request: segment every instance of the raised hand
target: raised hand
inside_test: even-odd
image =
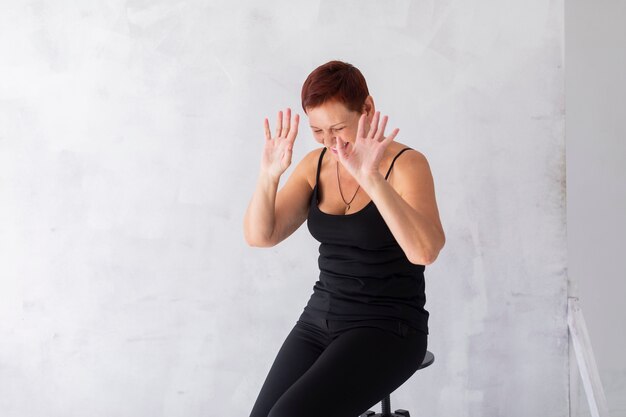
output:
[[[291,164],[293,145],[298,132],[299,118],[298,114],[295,115],[294,124],[291,124],[291,109],[287,108],[285,114],[281,111],[278,112],[276,131],[274,137],[271,136],[269,122],[267,118],[264,119],[265,137],[265,142],[262,159],[261,170],[266,172],[273,178],[278,179]]]
[[[337,137],[338,145],[337,149],[340,162],[357,181],[361,184],[371,176],[379,173],[379,166],[386,149],[388,145],[392,142],[399,131],[398,127],[387,137],[384,136],[384,131],[389,117],[385,115],[379,128],[380,112],[376,112],[372,120],[368,130],[366,130],[366,113],[362,114],[359,120],[355,143],[350,145],[348,150],[345,148],[346,142]]]

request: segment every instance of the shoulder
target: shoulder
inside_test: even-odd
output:
[[[432,175],[427,157],[419,151],[412,148],[403,152],[396,160],[392,171],[394,187],[401,195],[405,192],[409,192],[418,188],[426,183],[432,182]]]
[[[423,169],[428,166],[428,161],[425,155],[421,152],[407,145],[402,145],[393,151],[391,158],[395,158],[394,166],[392,173],[397,170],[398,173],[409,171],[416,169]]]
[[[413,148],[410,148],[403,152],[396,162],[396,164],[399,164],[405,168],[413,166],[415,164],[428,164],[426,156],[421,152]]]
[[[314,188],[316,179],[317,168],[320,156],[325,147],[320,147],[322,148],[317,148],[310,151],[305,154],[296,169],[300,172],[301,175],[305,177],[311,188]]]

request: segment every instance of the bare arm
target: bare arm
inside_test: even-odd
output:
[[[398,159],[393,172],[396,177],[398,192],[379,173],[371,176],[364,184],[364,188],[374,201],[390,230],[406,254],[408,259],[414,264],[429,265],[435,261],[445,244],[445,236],[439,216],[435,195],[434,184],[428,161],[422,153],[416,151],[410,152]]]
[[[244,231],[248,244],[252,246],[267,247],[275,246],[289,236],[302,225],[307,218],[312,189],[307,179],[307,174],[315,168],[314,164],[320,149],[309,152],[299,163],[283,187],[276,193],[276,184],[270,181],[269,190],[267,190],[268,182],[261,173],[257,185],[257,190],[248,208],[244,222]]]
[[[408,152],[398,160],[394,173],[394,187],[379,172],[378,166],[385,150],[394,139],[400,129],[394,129],[390,135],[385,138],[384,133],[388,117],[384,116],[380,125],[380,113],[378,110],[369,123],[369,130],[366,124],[366,113],[362,114],[359,120],[357,135],[354,146],[346,150],[346,143],[338,137],[338,153],[340,162],[349,170],[372,200],[398,243],[411,263],[425,265],[433,263],[445,244],[445,235],[439,217],[435,196],[434,183],[428,162],[424,155],[418,151]]]
[[[244,219],[244,236],[247,243],[251,246],[257,246],[264,247],[271,246],[269,243],[274,230],[275,220],[275,201],[279,182],[279,178],[274,178],[265,171],[261,170],[259,174],[255,191],[247,209]]]
[[[301,225],[306,217],[307,211],[306,198],[311,189],[306,179],[309,158],[305,157],[302,162],[298,165],[284,187],[277,192],[280,177],[291,163],[293,144],[296,138],[299,117],[296,113],[294,126],[290,126],[291,110],[288,108],[283,117],[282,110],[278,116],[278,124],[275,138],[271,138],[268,119],[265,119],[265,129],[266,139],[261,166],[256,188],[245,215],[243,224],[244,234],[247,243],[252,246],[265,247],[273,246],[287,237]]]

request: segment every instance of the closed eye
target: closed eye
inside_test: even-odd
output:
[[[333,128],[332,130],[338,131],[344,129],[344,127],[340,127],[342,128]],[[314,130],[314,133],[320,133],[323,131],[319,130]]]

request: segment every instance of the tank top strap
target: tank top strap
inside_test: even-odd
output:
[[[391,171],[396,160],[403,152],[413,148],[408,147],[403,149],[393,158],[393,159],[391,164],[385,177],[385,179],[387,179]]]
[[[325,151],[326,153],[327,148],[325,147],[324,147],[321,152],[320,155],[318,162],[316,177],[316,186],[319,182],[319,177],[321,168],[321,164]]]

